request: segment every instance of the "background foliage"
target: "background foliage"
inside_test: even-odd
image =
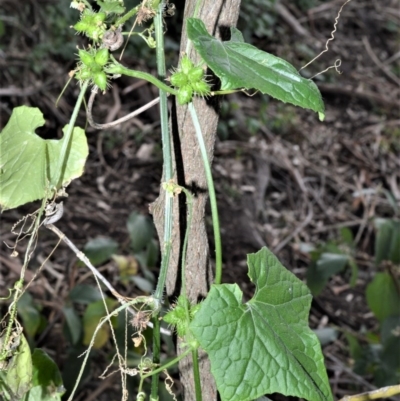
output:
[[[398,382],[400,362],[392,350],[398,348],[399,311],[395,308],[399,295],[399,199],[398,90],[399,60],[396,56],[398,18],[395,1],[386,0],[365,4],[351,3],[343,12],[336,38],[330,51],[303,73],[310,76],[332,64],[336,56],[341,56],[343,75],[337,76],[332,70],[316,78],[328,110],[326,122],[322,124],[308,114],[260,95],[249,97],[235,95],[224,100],[214,167],[223,221],[223,241],[225,248],[225,281],[242,281],[244,296],[251,299],[254,290],[247,278],[244,255],[266,244],[300,277],[306,279],[317,297],[312,304],[311,324],[323,343],[332,386],[337,396]],[[117,130],[97,133],[88,128],[90,153],[85,175],[72,186],[62,227],[88,254],[99,246],[104,252],[96,263],[121,291],[129,295],[151,292],[154,281],[157,252],[150,227],[142,244],[132,243],[130,227],[146,220],[147,206],[156,196],[161,168],[157,113],[155,109]],[[74,64],[71,56],[82,41],[69,26],[75,22],[75,11],[60,1],[20,2],[4,0],[0,20],[1,50],[1,129],[9,119],[12,108],[22,104],[36,106],[45,112],[46,125],[38,130],[45,139],[59,138],[76,98],[77,88],[71,84],[56,109],[54,103]],[[84,350],[93,317],[103,313],[98,303],[99,295],[86,271],[61,245],[20,303],[20,316],[28,335],[28,342],[46,350],[61,368],[65,387],[70,388],[78,363],[76,357]],[[287,59],[299,68],[321,50],[331,30],[340,2],[300,1],[280,2],[298,23],[291,22],[271,2],[245,1],[239,27],[246,39],[262,49]],[[123,80],[98,104],[97,117],[113,120],[151,99],[155,94],[150,86]],[[109,333],[104,332],[81,387],[82,394],[105,399],[119,392],[114,377],[96,383],[97,378],[109,361],[110,350]],[[18,257],[12,259],[4,242],[11,245],[15,237],[9,231],[18,218],[36,207],[28,207],[2,214],[1,237],[0,296],[4,296],[18,275],[21,263]],[[155,72],[148,48],[135,38],[125,51],[125,62],[139,69]],[[175,64],[182,5],[176,1],[178,13],[168,24],[167,47],[170,65]],[[30,277],[55,245],[55,238],[44,232],[34,256]],[[163,352],[168,358],[173,352],[172,345],[167,337]],[[129,358],[136,363],[139,354],[132,349]],[[112,323],[118,332],[124,323],[116,320]],[[24,244],[20,243],[17,250],[23,255]],[[82,111],[79,125],[86,126]],[[1,300],[3,313],[7,304]]]

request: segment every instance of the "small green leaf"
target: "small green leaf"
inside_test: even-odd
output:
[[[311,291],[314,296],[318,295],[323,289],[326,285],[329,279],[334,275],[338,273],[343,270],[346,266],[349,260],[349,256],[342,254],[331,253],[325,252],[320,255],[318,259],[309,266],[307,270],[307,284]]]
[[[133,276],[129,278],[140,290],[148,294],[152,293],[154,290],[154,283],[148,279],[138,276]]]
[[[40,325],[41,321],[40,314],[38,310],[35,306],[34,301],[32,297],[29,293],[25,292],[21,297],[18,302],[18,313],[21,317],[23,322],[25,331],[28,336],[28,338],[33,339]]]
[[[96,0],[97,4],[101,7],[102,11],[106,12],[107,14],[112,13],[119,14],[123,14],[125,11],[125,7],[123,7],[123,2],[119,0],[111,1],[104,1]]]
[[[149,268],[155,267],[159,258],[159,254],[160,250],[159,251],[158,241],[157,241],[153,238],[147,245],[146,249],[145,266],[146,267],[151,267]]]
[[[4,211],[51,195],[50,188],[55,178],[62,146],[65,136],[59,140],[43,140],[33,131],[45,123],[43,116],[39,109],[25,106],[21,106],[14,109],[9,121],[1,133],[0,138],[1,159],[0,164],[0,204]],[[67,156],[66,167],[62,177],[62,184],[65,184],[71,180],[78,177],[83,173],[83,169],[88,153],[88,147],[85,132],[80,128],[76,127],[73,131],[69,152]],[[64,134],[67,126],[63,130]]]
[[[191,18],[187,19],[187,30],[188,36],[203,59],[212,70],[221,80],[221,90],[231,90],[243,88],[248,89],[256,89],[281,101],[312,110],[318,113],[321,121],[324,117],[324,105],[318,88],[313,81],[303,78],[291,64],[282,59],[262,51],[251,45],[243,42],[243,35],[235,28],[231,27],[231,41],[222,42],[212,36],[208,33],[204,23],[200,19]]]
[[[4,36],[5,32],[5,26],[3,22],[4,21],[0,21],[0,38]]]
[[[248,255],[249,277],[256,286],[255,296],[248,303],[242,304],[242,292],[236,284],[213,285],[206,299],[192,321],[190,329],[211,360],[211,369],[221,396],[222,401],[243,401],[252,400],[265,394],[277,392],[316,401],[333,400],[325,368],[319,340],[308,326],[308,318],[311,302],[311,296],[306,286],[291,273],[282,266],[278,260],[266,247],[257,253]]]
[[[398,376],[400,376],[400,352],[399,354],[400,346],[400,316],[391,316],[386,318],[382,324],[382,329],[381,331],[382,335],[381,340],[383,347],[381,358],[382,360],[382,364],[388,369],[393,371],[397,371]]]
[[[41,349],[35,349],[32,355],[33,371],[32,383],[33,387],[29,392],[28,401],[54,401],[61,400],[61,397],[65,391],[62,381],[61,375],[57,366],[53,360]]]
[[[5,381],[5,383],[14,397],[12,400],[20,400],[29,390],[32,386],[32,361],[30,348],[23,334],[20,334],[20,344],[15,353],[12,357],[7,367],[7,371]]]
[[[146,216],[136,213],[137,212],[132,212],[129,217],[127,223],[127,228],[130,236],[132,249],[135,253],[143,250],[152,239],[154,235],[154,226],[151,220]]]
[[[340,229],[340,236],[342,241],[349,246],[349,247],[354,248],[354,236],[351,230],[347,227],[344,227]]]
[[[70,291],[69,295],[69,299],[73,302],[84,304],[88,304],[97,301],[101,300],[102,298],[101,294],[98,288],[91,285],[85,284],[78,284]]]
[[[366,289],[366,297],[368,305],[371,310],[379,321],[383,321],[390,316],[400,315],[400,296],[397,290],[398,286],[395,285],[394,279],[387,273],[376,273],[374,278],[371,283],[369,283]]]
[[[84,252],[94,266],[98,266],[110,259],[113,254],[117,252],[118,248],[118,243],[110,238],[104,237],[99,237],[88,241],[84,247]]]
[[[103,300],[89,304],[83,316],[83,325],[84,331],[83,344],[87,346],[90,344],[93,335],[100,321],[107,313],[104,306]],[[97,333],[94,343],[93,348],[98,349],[105,345],[109,338],[110,334],[110,329],[108,325],[103,325]],[[105,300],[110,313],[115,306],[117,302],[116,300],[110,298],[106,298]]]
[[[358,275],[358,270],[359,272],[358,266],[354,259],[355,258],[350,257],[348,261],[351,271],[350,284],[351,287],[355,287],[357,281]]]
[[[351,359],[358,360],[362,357],[362,349],[358,341],[358,338],[353,335],[350,333],[344,332],[345,336],[348,342]]]
[[[69,333],[70,340],[74,346],[79,342],[81,336],[82,330],[82,325],[81,320],[77,313],[72,306],[64,306],[63,311],[65,319],[66,329],[68,330],[67,337]]]
[[[400,221],[392,219],[375,219],[375,224],[377,231],[376,239],[375,244],[375,262],[377,266],[384,260],[388,260],[396,264],[400,264]]]

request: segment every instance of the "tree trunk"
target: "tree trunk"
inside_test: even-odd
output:
[[[197,142],[195,132],[187,106],[177,106],[172,108],[176,115],[172,115],[172,129],[175,166],[174,171],[175,179],[178,184],[188,189],[194,194],[192,223],[190,231],[186,263],[186,282],[187,294],[190,300],[195,303],[200,299],[206,296],[213,277],[210,261],[210,254],[204,219],[207,196],[207,187],[203,164]],[[209,33],[225,40],[229,39],[229,27],[235,26],[238,18],[240,4],[240,0],[203,0],[201,6],[198,17],[204,21]],[[182,236],[185,230],[186,216],[186,201],[182,199],[179,204],[175,200],[171,256],[166,286],[168,296],[179,294],[180,282],[178,278],[178,269],[182,244]],[[198,98],[193,101],[200,123],[210,162],[212,161],[218,120],[218,115],[216,111],[216,102],[213,98],[214,108],[209,101]],[[217,394],[214,380],[210,372],[210,363],[204,352],[200,352],[199,359],[203,399],[209,401],[217,400]],[[184,387],[184,401],[195,401],[193,374],[190,359],[187,358],[180,363],[181,380]],[[162,190],[159,197],[152,205],[150,209],[160,238],[163,239],[164,206],[164,195]],[[186,0],[184,16],[184,25],[181,44],[181,55],[185,51],[187,41],[185,19],[193,15],[197,0]],[[189,57],[194,62],[199,62],[200,58],[192,47]]]

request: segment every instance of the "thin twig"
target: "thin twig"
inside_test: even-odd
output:
[[[329,352],[326,356],[326,357],[335,363],[339,366],[341,370],[345,372],[358,382],[367,388],[371,390],[376,390],[376,387],[365,380],[351,369],[345,365],[342,361]]]
[[[314,215],[312,207],[310,203],[308,209],[308,213],[304,221],[294,230],[276,246],[273,250],[275,254],[285,247],[288,243],[302,231],[312,220]]]
[[[84,253],[79,250],[57,227],[52,224],[48,224],[46,227],[55,233],[60,239],[66,243],[66,244],[76,255],[92,272],[107,288],[117,299],[121,304],[125,304],[130,300],[117,292],[109,281],[94,267]],[[161,328],[161,332],[164,334],[171,335],[171,331]],[[128,307],[128,311],[134,316],[136,315],[136,311],[130,307]],[[146,324],[150,327],[153,327],[153,323],[149,322]]]
[[[368,38],[365,36],[362,38],[362,42],[368,54],[372,60],[382,72],[384,72],[390,80],[391,79],[396,85],[400,86],[400,80],[396,75],[392,73],[390,69],[382,63],[374,52],[369,42]]]
[[[93,119],[92,110],[95,97],[98,91],[97,85],[92,90],[89,99],[88,103],[87,116],[89,123],[93,128],[100,129],[106,129],[120,124],[127,121],[132,118],[137,116],[153,106],[159,103],[160,99],[159,97],[153,100],[142,107],[127,115],[121,118],[116,120],[109,123],[101,124],[97,124]]]
[[[343,397],[340,401],[368,401],[378,399],[386,399],[389,397],[394,396],[400,394],[400,385],[389,386],[385,387],[372,391],[354,395],[348,396]]]

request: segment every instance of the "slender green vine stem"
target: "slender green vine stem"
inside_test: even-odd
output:
[[[46,205],[47,197],[42,200],[41,206],[36,216],[35,222],[33,226],[29,241],[25,252],[23,265],[21,269],[20,278],[14,285],[14,289],[13,298],[12,302],[9,307],[9,316],[7,325],[6,330],[3,337],[2,346],[0,349],[0,359],[1,361],[6,354],[5,351],[10,339],[11,334],[17,312],[17,303],[22,293],[23,286],[25,273],[32,253],[32,249],[37,238],[37,233],[39,229],[40,221]]]
[[[64,135],[64,140],[60,152],[60,156],[58,160],[58,164],[55,174],[54,181],[50,183],[53,187],[58,188],[61,186],[66,163],[68,158],[67,153],[70,146],[71,139],[75,124],[84,96],[89,84],[89,79],[82,84],[81,89],[72,114],[68,125],[66,133]]]
[[[160,326],[160,322],[158,313],[152,318],[153,324],[153,350],[152,348],[153,354],[153,364],[158,365],[160,364],[161,345]],[[158,399],[159,379],[159,375],[155,374],[152,379],[151,386],[151,393],[153,399]]]
[[[163,163],[164,181],[168,181],[172,179],[172,164],[171,141],[168,120],[168,109],[167,92],[172,93],[177,91],[171,92],[171,88],[164,84],[160,81],[156,79],[155,85],[159,87],[161,129],[163,156]],[[164,216],[164,236],[163,240],[164,246],[162,253],[160,272],[154,296],[157,300],[161,301],[163,295],[170,257],[172,228],[173,198],[165,195]],[[159,79],[166,79],[166,70],[164,48],[164,34],[163,19],[164,1],[162,0],[158,5],[157,12],[154,19],[156,42],[157,70]],[[160,359],[160,353],[161,343],[160,345],[159,320],[156,327],[156,321],[160,315],[157,313],[154,317],[153,344],[153,363],[159,363]],[[159,374],[152,375],[151,398],[158,399],[158,394]]]
[[[106,67],[104,71],[109,74],[117,74],[124,75],[136,78],[145,80],[155,85],[162,91],[166,94],[165,92],[175,95],[177,95],[178,91],[164,83],[152,75],[148,73],[129,69],[123,66],[115,60],[115,58],[111,55],[110,57],[113,62],[112,64]],[[158,48],[158,42],[157,40],[157,50]],[[161,97],[161,91],[159,96]],[[157,53],[158,56],[158,50]],[[165,78],[165,72],[164,75]],[[161,98],[160,102],[161,104]]]
[[[171,92],[170,87],[163,84],[163,86],[158,86],[160,90],[160,111],[161,131],[163,155],[163,167],[164,175],[163,180],[167,182],[172,179],[173,172],[172,169],[172,158],[171,141],[168,120],[168,109],[167,90],[176,95],[177,91],[173,90],[175,93]],[[169,263],[172,229],[172,218],[173,198],[166,195],[164,209],[164,239],[163,237],[164,247],[160,272],[156,289],[154,296],[161,300],[164,289]],[[157,16],[154,18],[156,41],[157,69],[158,75],[160,79],[165,79],[166,75],[166,70],[164,48],[164,35],[163,20],[164,0],[158,6]]]
[[[136,15],[141,5],[138,5],[129,11],[124,15],[117,20],[114,25],[117,27],[118,27],[123,24],[127,21],[133,16]]]
[[[181,360],[192,352],[192,348],[189,348],[186,350],[181,354],[172,360],[151,372],[142,376],[143,380],[156,374],[158,374],[162,372],[170,367],[175,365],[176,364]]]
[[[211,168],[208,157],[207,152],[202,133],[201,128],[196,111],[192,102],[190,102],[188,106],[196,132],[196,136],[198,141],[201,154],[203,161],[206,177],[209,194],[212,215],[214,239],[215,245],[215,256],[216,262],[215,275],[214,284],[220,284],[222,276],[222,249],[220,233],[220,228],[217,205],[215,190],[212,175]]]
[[[194,375],[195,389],[196,401],[202,401],[202,395],[201,384],[199,367],[198,350],[199,349],[194,349],[192,350],[193,370]]]
[[[192,222],[193,210],[193,195],[189,191],[184,188],[181,188],[186,197],[186,202],[188,210],[187,215],[188,216],[187,221],[186,228],[182,250],[182,262],[181,277],[182,285],[181,290],[181,294],[186,297],[186,274],[185,276],[186,268],[185,270],[186,264],[187,250],[190,230]]]

